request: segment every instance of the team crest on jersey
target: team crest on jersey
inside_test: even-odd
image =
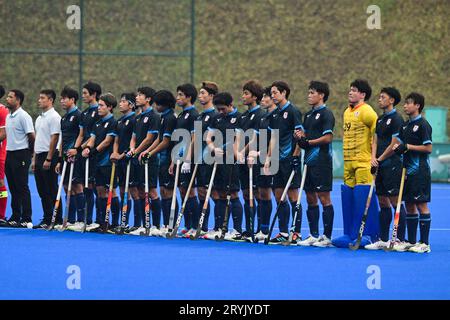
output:
[[[128,125],[130,120],[127,120],[125,123],[126,127]]]
[[[420,126],[416,125],[413,127],[413,132],[417,132],[417,131],[419,127]]]
[[[209,120],[210,116],[208,114],[205,118],[205,122]]]
[[[250,120],[253,120],[255,115],[254,113],[250,118]]]
[[[232,118],[230,122],[230,123],[234,124],[236,122],[236,118]]]
[[[95,111],[93,111],[91,115],[92,118],[96,117],[95,116]]]
[[[320,113],[318,113],[315,118],[317,121],[320,117]]]
[[[185,119],[187,119],[189,117],[189,113],[187,113],[184,118]]]
[[[70,120],[68,121],[71,122],[72,122],[74,118],[74,116],[71,116]]]
[[[287,119],[288,113],[289,112],[284,112],[283,117],[285,119]]]
[[[390,125],[392,119],[388,119],[386,124],[389,125]]]
[[[148,122],[148,118],[146,116],[144,119],[144,123],[147,123]]]

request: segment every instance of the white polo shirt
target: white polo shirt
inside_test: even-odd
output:
[[[6,151],[13,151],[25,149],[29,148],[28,138],[27,134],[34,132],[33,122],[31,117],[26,111],[19,107],[13,114],[9,113],[6,119],[6,124],[7,144]]]
[[[35,124],[36,134],[36,138],[34,148],[36,154],[47,152],[49,151],[51,136],[55,134],[61,134],[61,117],[57,111],[53,107],[45,112],[41,113],[36,120]]]

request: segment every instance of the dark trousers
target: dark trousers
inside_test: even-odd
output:
[[[12,215],[10,219],[20,222],[32,222],[32,212],[30,192],[28,184],[29,169],[31,162],[31,153],[29,149],[22,149],[24,150],[11,151],[7,151],[5,167],[5,171],[11,196],[11,201]]]
[[[43,211],[43,219],[44,223],[48,224],[51,222],[55,200],[57,195],[58,187],[58,176],[55,171],[55,167],[57,163],[58,159],[55,151],[51,164],[50,169],[47,170],[43,169],[43,165],[47,157],[47,152],[36,154],[34,175],[37,188],[41,200]],[[60,221],[62,213],[61,212],[61,205],[57,211],[56,221]]]

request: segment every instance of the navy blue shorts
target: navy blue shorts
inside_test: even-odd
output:
[[[278,172],[274,175],[273,180],[273,188],[280,188],[284,189],[288,181],[292,171],[291,161],[289,160],[280,160],[279,163],[279,168]],[[301,169],[295,173],[290,186],[289,189],[298,189],[300,186]]]
[[[216,173],[215,175],[213,189],[221,191],[227,191],[229,186],[230,191],[240,191],[239,174],[239,170],[238,165],[233,165],[221,164],[217,166]]]
[[[238,165],[239,171],[239,175],[240,185],[242,190],[248,190],[249,188],[249,172],[250,168],[245,164],[240,164],[242,165]],[[260,174],[260,170],[259,166],[253,166],[252,171],[253,169],[253,188],[255,189],[257,186],[258,177]]]
[[[199,164],[197,169],[196,178],[196,186],[199,187],[208,188],[210,181],[212,173],[213,167],[213,165],[201,164]]]
[[[160,187],[164,187],[169,189],[173,189],[174,187],[175,175],[170,175],[169,172],[169,164],[160,164],[159,171],[159,183]]]
[[[96,167],[95,174],[96,187],[97,186],[104,187],[109,190],[110,184],[111,174],[112,170],[112,166],[98,166],[100,167]],[[113,182],[113,188],[117,188],[118,184],[117,174],[115,174]]]
[[[130,171],[131,171],[130,176],[130,186],[136,187],[140,187],[145,188],[145,169],[144,165],[139,164],[138,159],[134,158],[132,160],[132,165]],[[158,183],[158,173],[159,167],[157,163],[156,162],[148,163],[148,165],[149,188],[156,188]]]
[[[427,170],[421,170],[419,174],[411,175],[407,175],[405,183],[403,196],[403,200],[408,203],[422,203],[431,201],[431,174],[429,169]]]
[[[402,165],[400,161],[399,163],[383,167],[379,166],[375,184],[376,182],[376,194],[379,196],[399,196],[400,181],[401,183]]]
[[[333,173],[332,164],[319,164],[312,166],[308,166],[306,175],[304,188],[305,192],[328,192],[332,191]]]

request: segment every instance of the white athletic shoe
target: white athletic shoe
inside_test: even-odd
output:
[[[134,235],[139,236],[141,233],[142,232],[146,233],[145,232],[145,228],[143,227],[139,227],[139,228],[129,233],[130,235]]]
[[[308,235],[310,236],[306,239],[297,243],[298,246],[311,246],[320,239],[315,237],[312,236],[312,235]]]
[[[256,241],[259,242],[263,242],[267,236],[268,235],[266,235],[261,231],[259,231],[256,235],[255,233],[255,237],[254,235]]]
[[[57,230],[61,230],[62,228],[62,224],[58,224],[54,226],[54,229]]]
[[[215,236],[217,235],[220,236],[220,232],[218,231],[213,230],[209,230],[203,237],[204,239],[211,240],[215,240]]]
[[[411,243],[404,241],[406,242],[397,242],[394,244],[393,251],[400,252],[405,252],[409,250],[410,248],[414,246],[415,245],[409,244]]]
[[[230,232],[232,233],[228,232],[225,235],[224,240],[231,241],[235,241],[233,240],[235,236],[239,234],[239,232],[238,232],[234,229]]]
[[[161,236],[161,232],[160,231],[156,226],[152,226],[150,229],[150,234],[151,236],[155,236],[157,237]]]
[[[380,240],[376,242],[371,244],[366,245],[364,248],[368,250],[382,250],[389,245],[389,241],[387,242],[385,242],[381,240]]]
[[[185,238],[189,238],[191,235],[194,236],[196,232],[196,229],[190,228],[192,229],[187,230],[189,231],[185,233],[184,236]]]
[[[420,253],[430,253],[431,251],[430,245],[428,245],[424,243],[416,243],[415,245],[408,249],[409,252]]]
[[[331,239],[324,235],[323,235],[318,238],[318,241],[317,241],[312,244],[312,246],[319,247],[333,247]]]
[[[76,232],[81,232],[84,225],[84,223],[82,222],[76,222],[75,224],[67,228],[69,230]]]
[[[164,226],[160,228],[160,237],[164,237],[165,238],[168,231],[168,227],[166,226]]]
[[[100,225],[96,223],[93,223],[88,225],[87,224],[86,231],[88,231],[88,232],[95,229],[99,227]]]
[[[66,230],[73,231],[74,226],[75,228],[76,223],[73,223],[67,222],[66,226]]]

